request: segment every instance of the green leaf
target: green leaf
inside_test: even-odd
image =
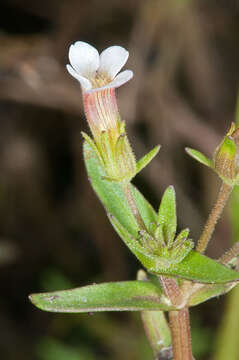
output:
[[[87,171],[93,187],[102,202],[108,213],[113,215],[114,222],[119,234],[142,264],[152,273],[169,275],[204,283],[225,283],[239,280],[239,273],[232,270],[207,257],[192,250],[179,264],[172,264],[167,267],[167,261],[157,256],[151,256],[145,252],[141,245],[137,243],[139,228],[132,214],[126,201],[120,184],[104,180],[105,173],[96,154],[89,144],[84,142],[84,155]],[[151,206],[138,190],[132,186],[133,191],[133,195],[145,224],[149,228],[152,222],[157,223],[157,215]]]
[[[188,154],[196,160],[201,163],[208,167],[213,168],[213,161],[200,152],[194,149],[186,147],[188,148],[185,149]]]
[[[53,312],[69,313],[73,313],[103,311],[132,311],[155,310],[160,310],[167,311],[173,309],[169,301],[163,293],[159,286],[157,286],[149,281],[129,281],[125,282],[121,282],[97,284],[87,286],[69,290],[60,291],[45,293],[33,294],[28,297],[34,305],[42,310]]]
[[[194,306],[204,302],[214,297],[216,297],[224,294],[228,292],[234,287],[235,287],[237,283],[228,283],[224,284],[213,284],[205,285],[199,284],[201,285],[195,285],[197,289],[190,297],[188,301],[188,305],[190,306]]]
[[[239,273],[221,264],[216,261],[193,250],[184,258],[184,259],[181,263],[172,265],[169,269],[166,269],[164,273],[167,275],[175,275],[179,277],[195,281],[201,283],[225,283],[239,280]],[[159,270],[156,271],[159,273]]]
[[[151,162],[151,161],[158,153],[161,147],[161,145],[157,145],[159,146],[154,147],[151,151],[141,158],[137,163],[137,173],[138,173]]]
[[[139,229],[137,222],[133,216],[126,200],[120,184],[116,182],[112,182],[104,179],[106,175],[94,150],[86,141],[84,144],[84,156],[87,172],[93,188],[97,194],[107,211],[118,219],[122,225],[126,228],[129,233],[137,238]],[[153,208],[138,190],[131,184],[132,193],[140,213],[147,227],[149,227],[152,222],[157,222],[157,216]]]
[[[174,240],[175,235],[176,231],[177,222],[176,211],[176,206],[175,191],[173,186],[169,186],[164,193],[161,202],[159,210],[158,219],[158,223],[163,226],[164,239],[165,239],[168,246],[171,246]]]
[[[160,257],[152,254],[146,253],[143,247],[138,243],[137,239],[134,239],[120,223],[114,217],[110,217],[112,224],[119,235],[134,254],[146,269],[153,274],[162,275],[174,276],[185,279],[194,281],[200,283],[227,283],[239,280],[239,273],[195,251],[191,250],[189,254],[179,263],[175,264],[171,264],[166,258]]]

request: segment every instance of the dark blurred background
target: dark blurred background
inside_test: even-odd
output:
[[[81,130],[88,131],[82,107],[80,85],[66,72],[65,65],[68,61],[68,46],[78,40],[87,41],[100,51],[111,45],[121,45],[129,50],[130,56],[126,68],[134,70],[134,79],[117,91],[121,116],[126,120],[129,136],[138,159],[159,142],[162,146],[161,154],[133,181],[157,209],[163,191],[168,184],[175,184],[178,204],[179,229],[189,225],[193,239],[197,239],[218,190],[219,182],[214,174],[188,157],[184,150],[185,146],[193,147],[208,155],[212,153],[234,118],[238,85],[239,41],[239,0],[110,0],[40,0],[0,0],[0,276],[1,289],[0,304],[0,358],[7,360],[96,360],[151,360],[152,354],[142,329],[138,313],[114,313],[87,315],[66,315],[45,313],[33,307],[27,297],[29,293],[62,289],[98,282],[134,279],[140,266],[111,228],[101,205],[90,187],[83,164]],[[220,297],[192,310],[193,343],[196,359],[210,359],[213,352],[213,341],[224,307],[224,299]],[[207,253],[216,259],[230,244],[231,236],[228,216],[223,216]]]

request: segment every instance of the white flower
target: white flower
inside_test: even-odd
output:
[[[99,55],[98,51],[92,46],[85,42],[79,41],[70,46],[69,55],[70,64],[66,66],[69,73],[79,81],[85,93],[86,92],[93,92],[109,88],[115,88],[121,86],[133,77],[133,72],[130,70],[126,70],[120,73],[119,72],[126,62],[128,58],[129,54],[127,50],[120,46],[112,46],[106,49]]]

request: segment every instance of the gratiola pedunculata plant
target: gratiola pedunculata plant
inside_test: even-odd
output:
[[[128,52],[120,46],[112,46],[103,51],[100,55],[96,49],[87,43],[78,41],[70,47],[69,56],[71,65],[67,65],[68,72],[79,81],[82,89],[84,108],[93,138],[83,133],[84,142],[83,151],[87,173],[93,188],[104,206],[110,222],[120,237],[141,263],[145,270],[139,270],[136,281],[97,284],[69,290],[29,295],[31,301],[40,309],[53,312],[125,311],[141,311],[144,327],[156,359],[193,360],[192,354],[189,315],[189,307],[194,306],[231,290],[239,282],[238,261],[239,247],[237,243],[217,261],[203,255],[215,227],[233,187],[239,184],[239,131],[233,124],[217,149],[212,161],[196,150],[187,149],[188,153],[197,160],[213,169],[221,179],[222,183],[217,202],[209,216],[195,251],[193,241],[189,237],[189,228],[177,233],[176,194],[172,185],[165,190],[157,213],[140,192],[130,183],[136,174],[148,164],[158,152],[161,147],[157,146],[137,162],[126,134],[125,125],[120,117],[116,101],[115,90],[133,77],[132,71],[128,70],[118,73],[127,61]],[[169,312],[169,323],[166,319],[165,312]]]

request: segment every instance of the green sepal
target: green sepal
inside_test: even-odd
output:
[[[223,141],[219,147],[218,150],[219,151],[224,155],[226,155],[230,160],[234,160],[234,159],[236,155],[236,145],[234,139],[229,136],[225,136],[224,140]]]
[[[109,177],[112,177],[114,180],[114,176],[112,176],[110,175],[113,174],[115,175],[116,170],[115,167],[115,155],[113,151],[108,132],[106,131],[102,131],[100,135],[99,147],[101,151],[102,157],[104,162],[104,166]]]
[[[121,134],[118,139],[115,146],[115,156],[117,164],[117,170],[119,174],[119,181],[130,182],[132,178],[136,175],[136,169],[137,167],[135,157],[127,137],[125,133],[121,133]]]
[[[168,259],[163,253],[164,257],[149,254],[139,242],[129,234],[125,228],[119,223],[115,217],[110,216],[110,221],[118,234],[146,269],[151,273],[157,275],[175,276],[181,278],[194,281],[200,283],[227,283],[239,280],[239,273],[195,251],[191,250],[185,258],[179,263],[172,264],[169,257]]]
[[[138,173],[151,162],[151,161],[158,153],[161,147],[161,145],[156,145],[151,151],[145,155],[137,162],[136,169],[136,173]]]
[[[168,311],[174,309],[167,297],[163,293],[162,289],[149,281],[128,281],[124,282],[116,282],[90,285],[69,290],[58,291],[46,293],[33,294],[29,296],[31,302],[41,310],[53,312],[68,313],[94,312],[99,311],[132,311],[157,310]]]
[[[169,248],[173,243],[176,232],[177,223],[176,210],[176,206],[175,191],[173,186],[169,186],[165,191],[163,195],[159,209],[158,216],[158,222],[163,228],[163,233],[166,244],[167,244]]]
[[[180,244],[182,241],[183,240],[188,238],[189,232],[189,228],[185,228],[187,229],[182,230],[177,236],[174,242],[176,244]]]
[[[98,157],[98,159],[103,167],[104,165],[104,164],[100,153],[93,139],[84,132],[83,131],[81,132],[83,139],[84,137],[84,139],[88,144],[95,152]]]
[[[234,139],[230,136],[225,136],[223,140],[219,146],[217,148],[214,155],[214,166],[215,170],[221,179],[226,183],[232,186],[235,181],[236,175],[236,160],[235,162],[237,149]],[[229,130],[229,134],[230,132],[232,130]],[[234,128],[234,126],[231,127]]]
[[[213,161],[200,152],[194,149],[188,147],[184,149],[186,150],[186,152],[193,158],[204,165],[209,167],[212,168],[214,167]]]

